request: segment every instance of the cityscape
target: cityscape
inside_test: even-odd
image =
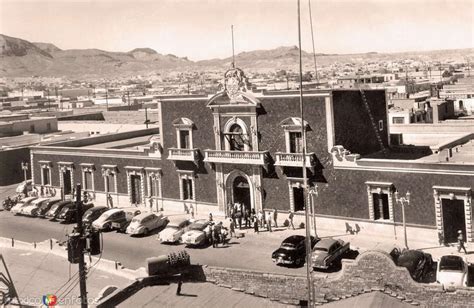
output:
[[[24,1],[0,0],[0,241],[0,304],[9,307],[397,307],[474,307],[474,43],[473,22],[474,2],[470,0],[345,1],[329,0],[147,1]]]

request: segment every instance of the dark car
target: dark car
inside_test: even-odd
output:
[[[127,228],[130,224],[133,218],[141,214],[141,212],[139,209],[135,208],[131,207],[133,208],[122,208],[125,213],[125,219],[121,219],[117,221],[113,222],[111,226],[113,230],[117,230],[117,232],[125,233]]]
[[[59,214],[64,207],[72,205],[72,202],[70,201],[61,201],[59,202],[54,204],[49,210],[46,214],[45,217],[51,219],[55,219]]]
[[[76,222],[77,210],[75,203],[71,203],[71,204],[64,207],[63,208],[57,216],[57,220],[67,223]],[[82,209],[82,211],[86,211],[92,207],[93,207],[93,203],[86,203],[88,204],[83,204]]]
[[[46,214],[51,208],[53,205],[62,201],[61,199],[50,199],[46,202],[43,202],[39,208],[33,213],[33,216],[38,217],[40,217],[44,218]]]
[[[278,249],[272,253],[272,260],[277,264],[283,264],[300,266],[305,263],[306,253],[306,237],[301,235],[294,235],[287,238],[283,241]],[[321,239],[317,238],[311,237],[311,248],[315,247],[313,246]]]
[[[398,256],[396,264],[403,267],[407,268],[411,276],[415,281],[419,282],[423,282],[429,274],[433,269],[433,260],[431,255],[418,250],[405,250]]]
[[[103,206],[96,206],[98,207],[93,207],[89,209],[86,211],[85,212],[82,219],[84,225],[88,226],[92,224],[93,221],[99,218],[102,214],[110,208]]]

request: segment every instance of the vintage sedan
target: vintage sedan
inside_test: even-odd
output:
[[[74,203],[69,206],[66,206],[62,209],[57,217],[57,220],[66,223],[76,222],[77,210],[77,206],[76,208],[75,203]],[[92,203],[87,203],[82,205],[82,211],[86,211],[94,206]]]
[[[341,260],[343,255],[349,251],[350,247],[349,242],[345,243],[344,241],[331,238],[326,238],[321,240],[314,246],[312,254],[312,264],[313,268],[320,269],[327,269],[332,266],[336,262]]]
[[[21,208],[18,214],[28,216],[33,216],[33,212],[38,210],[38,208],[43,204],[41,203],[49,201],[49,198],[38,198],[30,203],[30,204]]]
[[[181,217],[176,217],[178,218],[171,219],[164,230],[159,233],[158,238],[159,239],[161,243],[174,243],[178,242],[185,231],[186,227],[191,223],[188,219]]]
[[[407,268],[411,276],[415,281],[420,282],[424,281],[429,274],[433,267],[433,261],[431,255],[418,250],[404,250],[398,257],[396,262],[397,266],[401,266]]]
[[[101,230],[111,230],[112,228],[112,223],[116,223],[117,222],[119,223],[126,220],[126,215],[123,209],[119,209],[115,208],[114,209],[110,209],[104,212],[99,218],[92,222],[92,226],[94,229]]]
[[[104,206],[96,206],[98,207],[93,207],[89,209],[86,211],[85,212],[82,218],[83,224],[86,226],[90,226],[92,223],[94,221],[100,217],[105,211],[109,210],[109,208]]]
[[[209,241],[211,234],[210,221],[203,219],[197,220],[188,227],[188,231],[183,234],[181,238],[181,242],[189,246],[196,246],[203,245]]]
[[[306,237],[301,235],[294,235],[284,239],[279,248],[272,253],[272,260],[278,265],[282,264],[289,265],[301,266],[305,262],[306,256]],[[311,237],[311,249],[320,240],[318,238]]]
[[[22,208],[27,206],[30,205],[31,202],[39,198],[35,197],[26,197],[28,198],[24,198],[21,200],[14,206],[10,209],[11,213],[15,214],[19,214]]]
[[[437,282],[441,284],[444,289],[451,291],[458,287],[467,286],[468,266],[466,262],[462,257],[454,255],[446,255],[442,256],[438,263],[437,268]]]
[[[148,235],[149,232],[155,229],[163,227],[168,223],[168,219],[161,214],[161,213],[157,215],[153,213],[141,213],[133,218],[130,223],[126,229],[126,234],[137,235]]]
[[[127,208],[122,208],[122,209],[125,213],[125,219],[122,219],[112,222],[111,227],[112,230],[117,230],[117,232],[122,232],[124,233],[134,217],[139,215],[142,213],[141,212],[138,208],[134,207],[129,207]]]
[[[32,213],[33,216],[38,217],[44,218],[46,214],[51,208],[53,206],[57,203],[61,202],[63,200],[54,198],[55,199],[50,199],[46,202],[43,202],[37,209],[37,210]]]
[[[45,215],[45,217],[52,220],[57,218],[57,217],[63,208],[67,206],[72,206],[72,201],[67,200],[65,201],[61,201],[57,203],[54,204],[48,211]]]

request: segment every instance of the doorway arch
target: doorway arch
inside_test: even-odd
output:
[[[230,214],[230,210],[229,205],[233,205],[238,202],[243,204],[244,208],[248,208],[250,210],[255,209],[255,200],[254,185],[249,176],[243,172],[239,170],[235,170],[227,175],[225,182],[226,183],[225,196],[226,203],[225,210],[227,214]]]

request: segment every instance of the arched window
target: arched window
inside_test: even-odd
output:
[[[243,151],[244,149],[245,143],[244,138],[243,131],[241,126],[237,124],[233,124],[230,128],[228,133],[226,133],[226,138],[228,139],[229,145],[229,149],[232,151]]]

